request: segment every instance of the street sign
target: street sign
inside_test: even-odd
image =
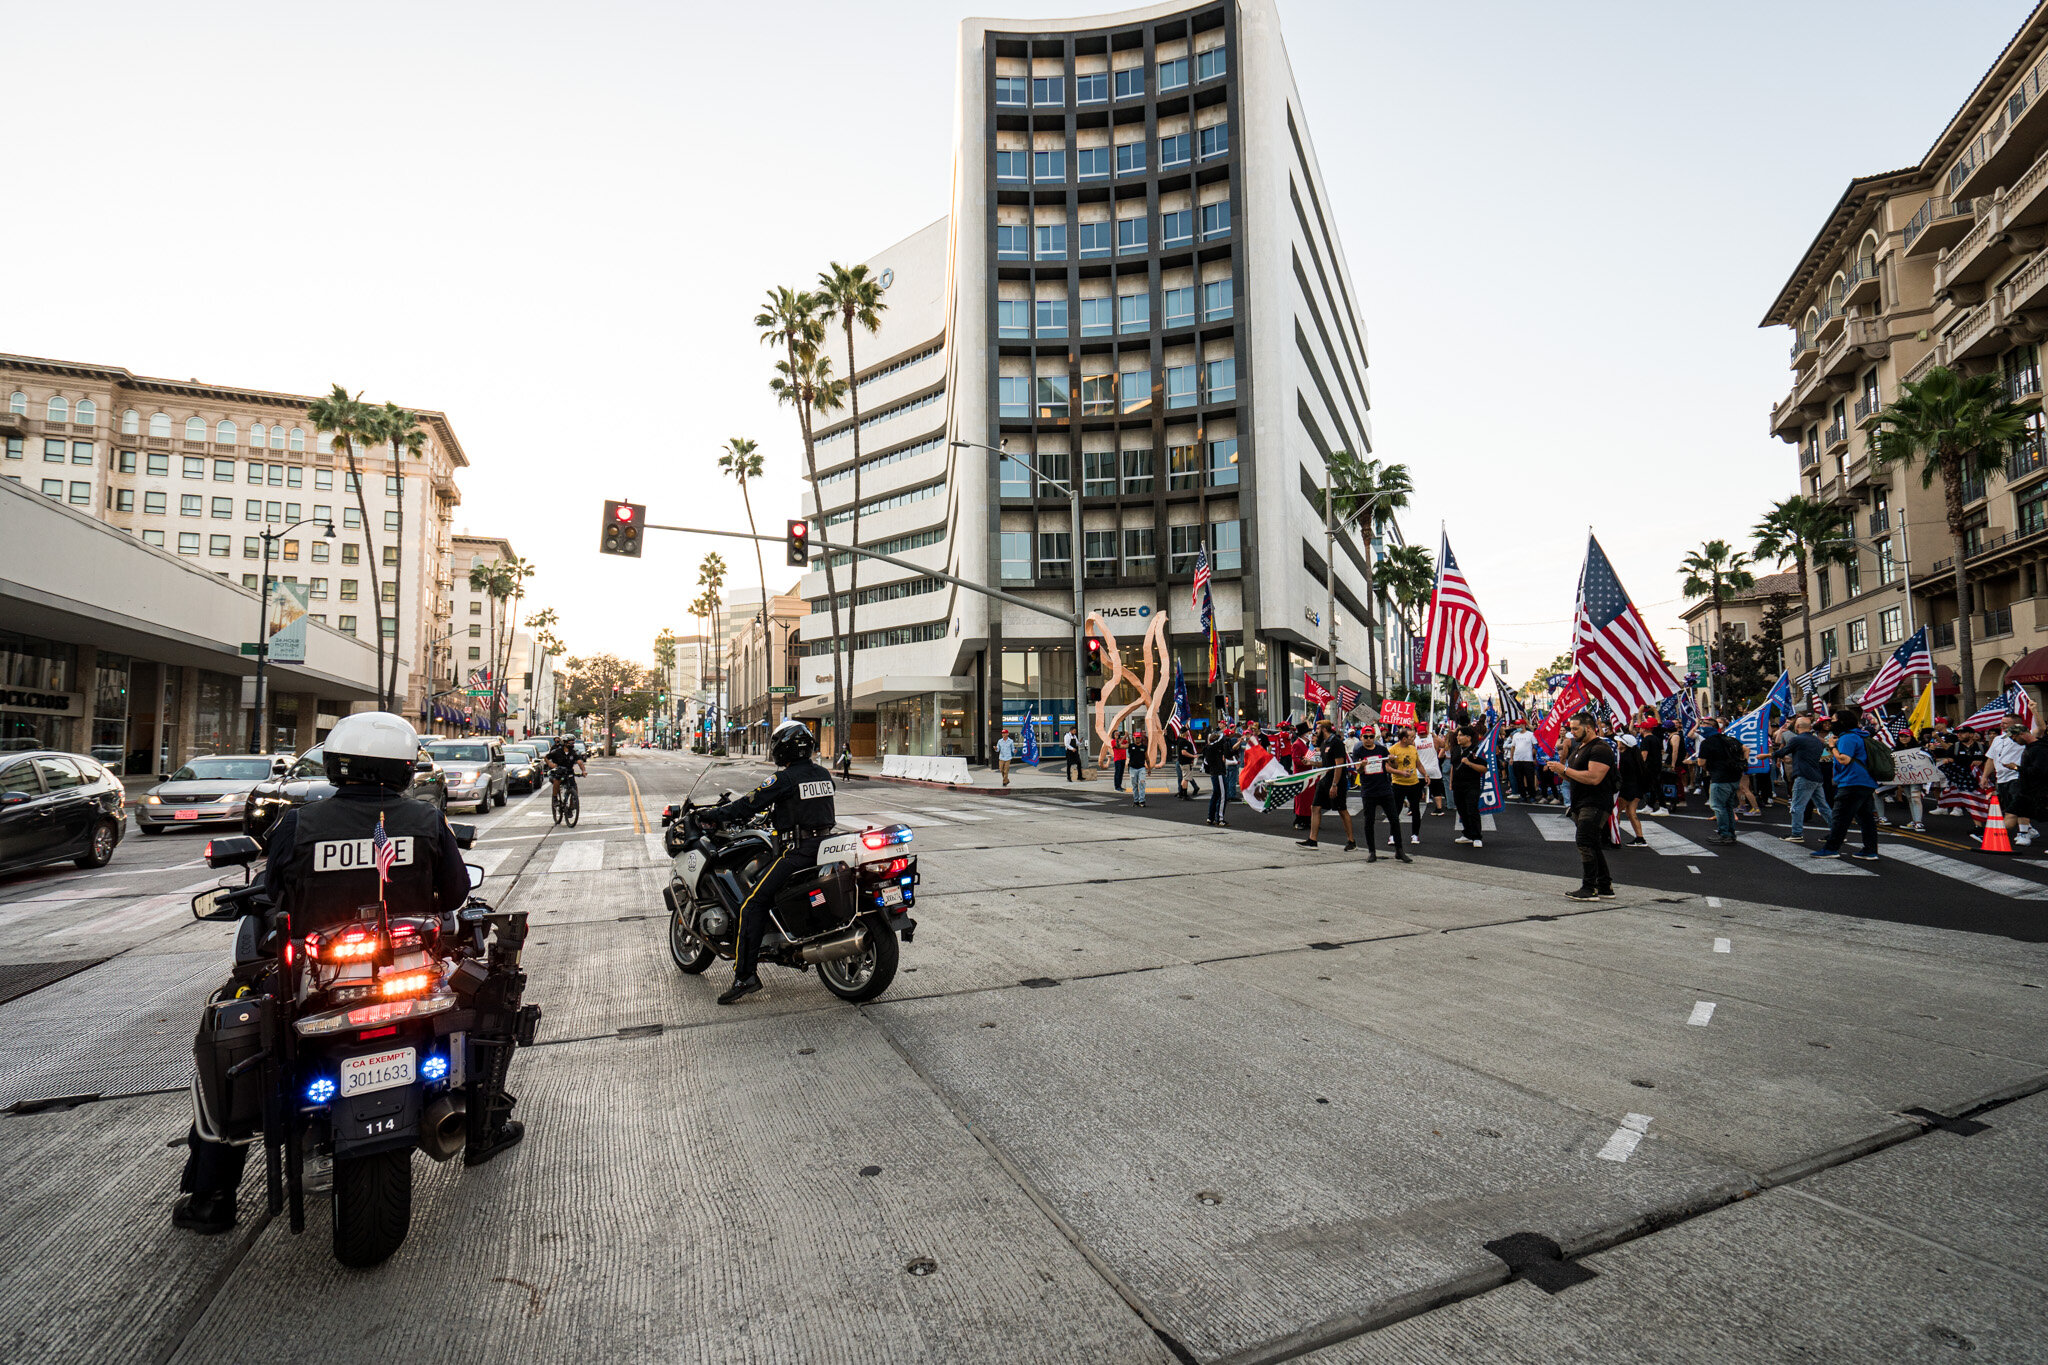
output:
[[[257,642],[241,642],[240,647],[240,654],[246,656],[257,656],[261,650]]]
[[[466,695],[472,697],[488,697],[494,695],[492,691],[488,689],[467,689]]]
[[[1688,645],[1686,650],[1688,671],[1705,674],[1709,666],[1708,652],[1705,646],[1697,645]]]
[[[797,689],[794,685],[771,685],[769,691],[771,695],[792,695],[796,693]]]

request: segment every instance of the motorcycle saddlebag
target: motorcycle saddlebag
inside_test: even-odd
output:
[[[855,913],[856,889],[854,872],[843,863],[808,871],[793,879],[780,893],[773,908],[773,918],[791,940],[800,940],[838,928],[851,920]]]
[[[207,1005],[194,1041],[194,1065],[200,1099],[215,1130],[225,1135],[244,1136],[262,1121],[262,1067],[254,1067],[230,1079],[229,1070],[262,1050],[265,1018],[271,1006],[266,996],[251,996]]]

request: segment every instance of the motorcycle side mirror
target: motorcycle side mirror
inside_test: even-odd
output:
[[[465,849],[473,848],[478,828],[473,824],[457,824],[451,822],[449,826],[459,847]]]
[[[231,922],[240,918],[240,910],[232,905],[225,908],[216,908],[219,899],[230,887],[220,886],[199,893],[191,899],[191,914],[196,921],[209,922]]]
[[[465,863],[470,889],[474,890],[481,886],[485,878],[485,872],[483,868],[476,864]]]
[[[255,839],[244,836],[230,836],[210,840],[204,849],[208,866],[216,868],[247,865],[262,855],[262,849]]]

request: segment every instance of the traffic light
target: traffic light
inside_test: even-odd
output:
[[[808,539],[808,523],[799,519],[791,519],[786,522],[786,566],[791,567],[807,567],[809,562]]]
[[[601,530],[600,553],[640,557],[642,552],[642,535],[645,518],[645,506],[621,501],[607,500],[604,505],[604,520]]]
[[[1086,652],[1086,675],[1090,677],[1099,677],[1103,675],[1103,662],[1102,653],[1104,641],[1099,636],[1089,636],[1085,638]]]

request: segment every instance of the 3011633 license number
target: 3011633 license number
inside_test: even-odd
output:
[[[411,1084],[415,1078],[416,1048],[406,1047],[342,1060],[340,1068],[340,1090],[344,1097],[369,1093]]]

